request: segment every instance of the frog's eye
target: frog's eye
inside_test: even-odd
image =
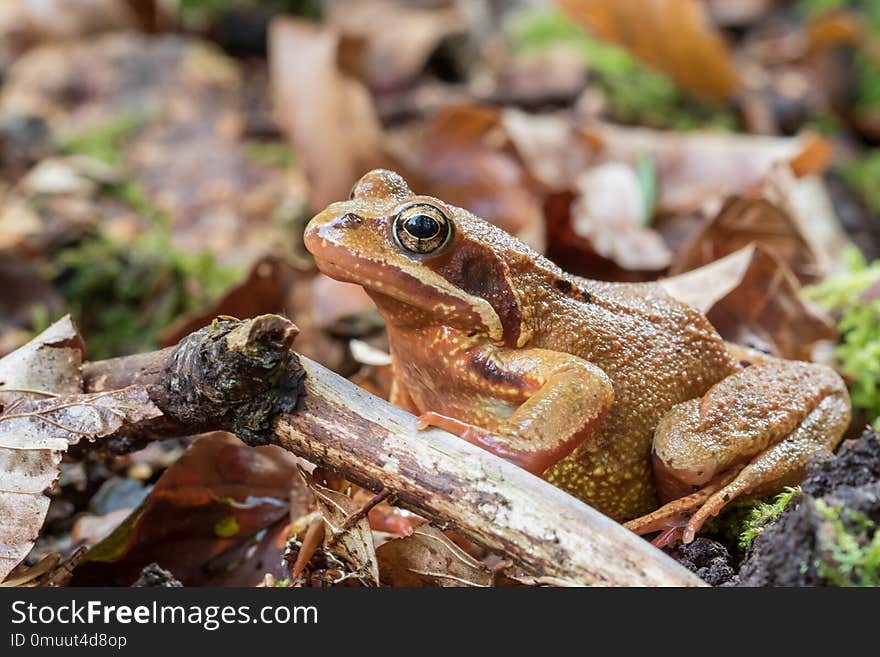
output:
[[[427,204],[416,204],[407,207],[400,211],[393,221],[393,232],[395,240],[403,249],[418,254],[427,254],[437,252],[448,244],[453,233],[453,225],[451,220],[437,207]]]

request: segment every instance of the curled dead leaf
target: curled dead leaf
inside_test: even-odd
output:
[[[386,542],[377,549],[376,554],[383,585],[412,587],[417,586],[473,587],[483,588],[493,586],[493,574],[486,566],[463,550],[435,527],[424,523],[415,528],[410,536]]]
[[[309,183],[309,202],[316,210],[347,197],[352,185],[363,173],[385,163],[382,132],[368,92],[361,82],[343,73],[338,64],[340,37],[338,31],[306,21],[286,17],[275,19],[270,26],[269,39],[270,68],[276,116],[296,154],[302,160]]]
[[[804,238],[792,216],[783,208],[763,198],[752,198],[734,196],[728,198],[716,216],[703,224],[698,230],[677,253],[669,275],[674,275],[706,265],[756,242],[782,258],[803,283],[815,281],[821,273],[817,257],[810,245]]]
[[[323,559],[331,564],[335,564],[343,569],[335,584],[348,579],[355,579],[365,586],[379,586],[379,575],[375,549],[367,509],[347,495],[319,484],[311,476],[301,471],[304,480],[314,495],[326,529],[323,535]]]
[[[737,344],[779,357],[800,360],[811,360],[814,352],[823,342],[835,339],[837,335],[833,321],[826,313],[803,298],[798,280],[783,261],[760,245],[752,244],[721,259],[689,272],[659,281],[660,285],[672,296],[701,310],[724,338]]]

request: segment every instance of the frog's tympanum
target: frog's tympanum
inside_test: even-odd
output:
[[[414,194],[398,174],[380,169],[366,174],[355,186],[348,201],[334,203],[310,221],[304,240],[325,275],[364,286],[386,320],[394,378],[390,401],[418,415],[419,427],[439,426],[535,473],[620,521],[650,514],[628,525],[641,533],[664,529],[663,542],[678,536],[689,542],[705,520],[738,496],[767,494],[798,481],[811,454],[837,445],[851,417],[846,385],[832,369],[812,363],[760,358],[745,366],[700,312],[670,297],[658,285],[598,282],[569,275],[501,229],[438,199]],[[659,501],[671,503],[657,511]]]

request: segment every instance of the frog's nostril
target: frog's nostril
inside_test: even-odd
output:
[[[343,215],[331,223],[334,227],[344,229],[359,227],[363,222],[363,218],[353,213],[348,212]]]

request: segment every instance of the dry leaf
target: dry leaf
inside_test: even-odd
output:
[[[114,433],[125,424],[132,424],[161,415],[142,386],[133,386],[113,392],[67,396],[55,396],[39,400],[24,400],[7,404],[0,419],[0,515],[4,520],[0,535],[0,577],[4,577],[27,553],[35,541],[48,509],[49,499],[45,494],[53,485],[59,474],[61,454],[84,437],[92,439]]]
[[[5,520],[0,527],[0,582],[30,550],[46,515],[50,501],[42,492],[51,486],[59,474],[61,453],[45,449],[32,449],[26,444],[24,450],[0,444],[0,516]],[[67,315],[28,343],[0,360],[0,390],[15,390],[6,393],[0,392],[0,412],[4,412],[19,399],[42,399],[46,396],[31,391],[43,390],[49,393],[74,394],[81,391],[80,365],[82,360],[82,340]],[[66,450],[67,442],[62,440],[59,450]],[[0,433],[6,428],[0,422]],[[17,440],[16,447],[23,447]]]
[[[159,479],[142,505],[107,538],[90,550],[74,573],[73,584],[131,585],[146,564],[154,562],[169,570],[186,585],[256,585],[268,571],[283,578],[280,562],[285,542],[291,489],[297,486],[296,457],[276,446],[249,447],[230,434],[216,432],[200,437]]]
[[[416,141],[407,140],[395,146],[395,153],[403,164],[408,179],[416,192],[429,194],[466,209],[516,236],[536,250],[544,251],[545,235],[540,196],[535,190],[536,182],[531,180],[502,123],[500,113],[496,108],[484,105],[468,104],[445,108],[432,117]]]
[[[611,260],[625,269],[644,271],[659,271],[668,267],[672,259],[672,255],[660,235],[645,224],[645,201],[637,174],[628,164],[608,162],[588,170],[577,180],[578,194],[571,207],[571,227],[575,234],[588,240],[592,248],[600,255]]]
[[[803,299],[797,278],[780,259],[759,245],[753,244],[705,266],[658,282],[672,296],[701,310],[724,338],[732,342],[783,358],[811,361],[813,352],[822,342],[837,339],[834,323],[827,314]]]
[[[367,586],[379,586],[379,575],[375,550],[369,519],[365,513],[358,517],[362,507],[349,496],[318,484],[303,473],[304,478],[315,496],[319,509],[324,519],[327,530],[324,537],[324,548],[346,565],[349,575],[354,577]]]
[[[387,586],[400,586],[489,587],[493,585],[493,574],[480,562],[459,547],[436,528],[426,523],[414,528],[412,535],[384,543],[376,551],[382,583]]]
[[[337,28],[347,38],[353,38],[363,42],[356,66],[371,88],[379,90],[392,89],[412,80],[422,71],[430,56],[445,38],[464,31],[465,27],[460,7],[453,3],[447,6],[415,7],[407,3],[388,0],[361,0],[355,3],[346,2],[330,4],[323,21]]]
[[[702,207],[708,199],[742,192],[763,183],[774,165],[779,162],[788,163],[814,148],[817,137],[807,135],[795,138],[702,132],[677,133],[599,124],[586,128],[586,133],[600,145],[602,159],[606,161],[622,161],[634,165],[641,157],[649,157],[653,162],[657,177],[657,208],[659,212],[674,214],[685,213]],[[800,159],[801,175],[820,173],[827,162],[820,156]]]
[[[764,198],[752,198],[734,196],[728,198],[717,215],[703,224],[677,253],[669,275],[675,275],[706,265],[743,248],[754,242],[760,244],[785,261],[801,282],[815,282],[823,273],[817,256],[802,234],[799,225],[788,211]]]
[[[277,18],[271,24],[269,36],[269,52],[275,112],[279,122],[304,166],[309,183],[309,199],[313,209],[320,209],[333,202],[347,198],[352,185],[365,172],[384,163],[383,139],[378,119],[367,91],[360,82],[344,74],[340,69],[337,60],[340,38],[338,32],[309,22],[288,18]]]
[[[257,259],[243,279],[228,290],[218,299],[205,308],[179,317],[159,334],[159,343],[164,346],[174,345],[187,335],[211,323],[214,318],[225,315],[242,318],[256,317],[263,314],[280,312],[283,308],[288,288],[296,277],[297,273],[283,257],[269,254]]]
[[[579,24],[597,36],[620,45],[637,58],[670,76],[682,87],[711,100],[724,102],[730,99],[741,87],[740,79],[720,33],[710,24],[702,3],[698,0],[563,0],[556,0],[560,8]]]

